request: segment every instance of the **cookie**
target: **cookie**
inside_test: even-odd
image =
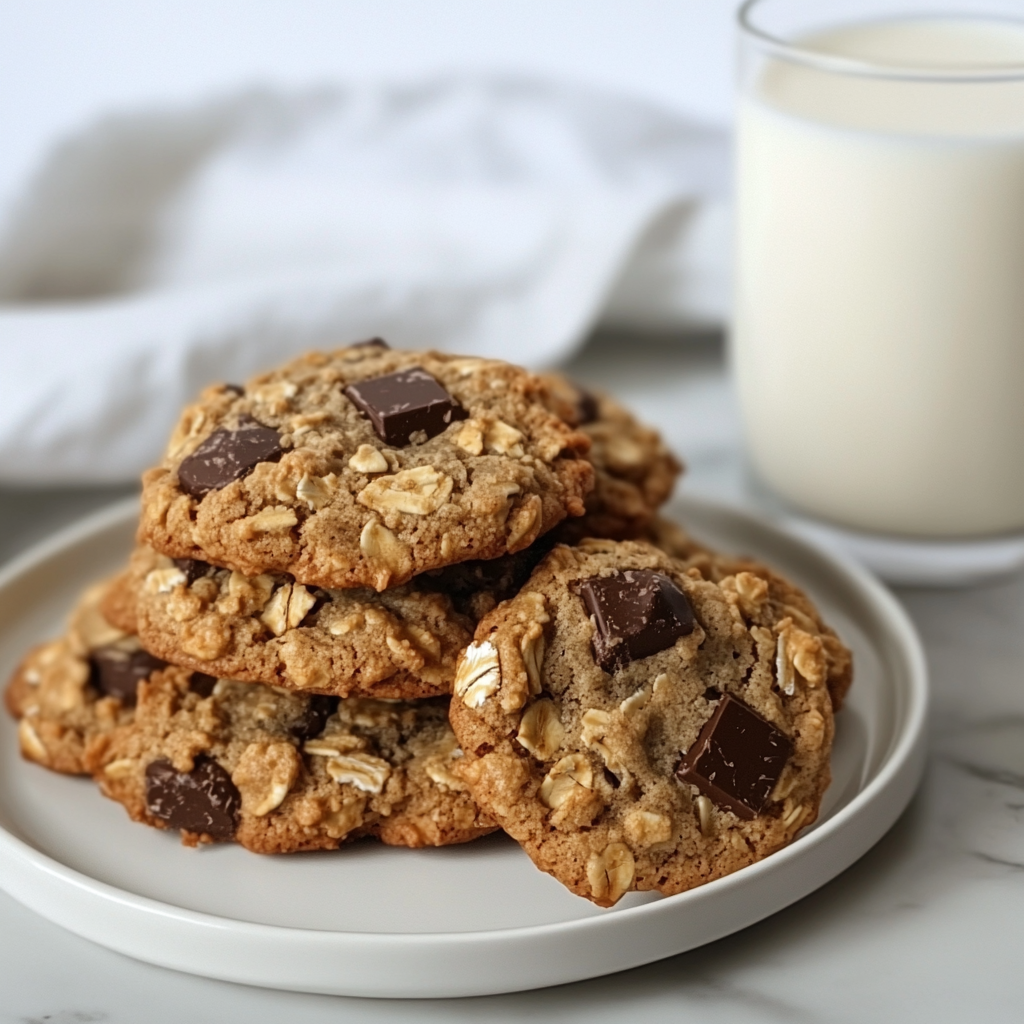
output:
[[[100,611],[104,600],[114,586],[106,581],[89,588],[80,598],[62,638],[33,648],[17,667],[5,691],[5,703],[10,713],[19,720],[19,746],[24,757],[56,771],[69,774],[86,774],[83,759],[93,740],[132,719],[137,683],[166,664],[143,649],[137,637],[110,624]]]
[[[540,564],[519,594],[484,617],[458,668],[450,718],[465,755],[457,770],[482,808],[521,844],[536,864],[578,894],[609,907],[631,889],[678,893],[729,873],[779,850],[815,818],[828,781],[833,722],[823,638],[788,617],[769,626],[756,624],[770,584],[752,573],[710,581],[698,570],[645,543],[585,540],[577,547],[557,546]]]
[[[447,720],[447,699],[411,703],[301,695],[278,688],[221,679],[197,688],[192,672],[170,666],[139,684],[134,720],[105,734],[89,748],[86,763],[106,796],[124,805],[132,819],[158,828],[179,830],[185,845],[233,840],[257,853],[278,853],[333,849],[350,840],[372,835],[387,844],[410,847],[439,846],[466,842],[495,830],[495,823],[481,812],[452,768],[461,754]]]
[[[537,376],[495,360],[389,350],[383,343],[369,343],[328,353],[313,353],[251,381],[246,388],[213,386],[182,414],[162,465],[144,474],[140,541],[169,556],[196,559],[231,568],[247,576],[286,572],[305,585],[330,589],[395,587],[424,571],[472,559],[491,558],[523,549],[567,517],[584,513],[584,498],[593,486],[593,469],[584,457],[591,442],[546,408],[547,392]]]
[[[458,655],[471,639],[475,621],[457,611],[447,594],[412,581],[379,593],[367,588],[328,591],[306,587],[279,573],[252,577],[192,560],[173,561],[143,546],[132,555],[130,571],[113,591],[108,614],[114,618],[132,605],[123,592],[134,598],[134,609],[118,620],[127,627],[131,619],[146,648],[171,662],[223,678],[280,685],[299,690],[339,696],[356,695],[411,699],[449,693]]]
[[[640,537],[658,509],[670,496],[683,467],[666,446],[657,431],[643,425],[626,409],[603,392],[585,390],[560,374],[547,373],[540,376],[549,390],[549,408],[571,427],[585,433],[592,443],[587,457],[595,469],[595,487],[585,499],[584,517],[565,521],[559,528],[559,539],[570,544],[586,536],[619,539],[635,539]]]

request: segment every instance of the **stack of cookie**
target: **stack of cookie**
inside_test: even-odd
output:
[[[183,412],[162,465],[144,474],[138,545],[125,572],[83,594],[65,637],[30,652],[7,688],[24,756],[57,771],[88,774],[137,821],[179,831],[187,845],[232,839],[259,853],[329,849],[366,835],[407,847],[463,843],[503,827],[546,872],[606,907],[632,888],[678,892],[770,854],[814,819],[828,778],[833,715],[850,681],[849,654],[801,593],[765,567],[704,552],[657,514],[681,468],[658,437],[612,400],[502,362],[392,349],[377,339],[329,353],[312,353],[247,384],[213,386]]]

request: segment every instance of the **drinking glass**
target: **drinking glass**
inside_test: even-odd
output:
[[[736,299],[731,354],[749,456],[755,473],[784,501],[823,520],[881,534],[925,538],[985,537],[1024,530],[1024,9],[1018,0],[958,0],[952,9],[913,0],[751,0],[740,10]]]

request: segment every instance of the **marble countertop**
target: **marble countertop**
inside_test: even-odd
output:
[[[400,1020],[489,1022],[525,1019],[593,1024],[637,1019],[649,1024],[692,1018],[706,1024],[737,1022],[983,1021],[990,1024],[1024,1018],[1024,794],[1024,574],[968,589],[897,591],[924,639],[933,682],[930,760],[923,788],[897,825],[869,854],[836,880],[778,915],[710,946],[626,973],[555,989],[490,998],[405,1002],[358,1000],[265,991],[195,978],[129,960],[60,930],[0,893],[0,1022],[147,1024],[370,1022]],[[658,346],[631,338],[604,338],[593,344],[569,369],[580,380],[612,389],[660,428],[689,462],[685,490],[742,503],[747,500],[734,407],[717,342]],[[114,490],[0,492],[0,558],[7,559],[47,532],[120,495]]]

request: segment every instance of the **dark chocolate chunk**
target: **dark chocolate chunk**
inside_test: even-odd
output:
[[[186,577],[186,584],[189,585],[198,579],[208,575],[216,568],[210,564],[202,560],[186,558],[175,558],[173,561],[175,565]]]
[[[694,627],[693,611],[685,595],[669,577],[651,570],[625,570],[613,576],[588,578],[575,584],[574,588],[581,598],[596,627],[593,646],[596,661],[606,671],[611,672],[624,667],[633,661],[652,655],[673,645],[677,639],[690,634]]]
[[[307,706],[302,715],[289,731],[300,742],[317,736],[322,732],[327,721],[336,711],[339,703],[339,697],[323,695],[314,695],[309,698]]]
[[[441,433],[454,421],[467,418],[467,413],[433,376],[419,366],[409,369],[352,384],[344,389],[344,393],[370,420],[378,436],[387,444],[395,446],[408,445],[411,435],[421,431],[429,438]]]
[[[190,677],[188,687],[190,692],[198,694],[201,698],[208,698],[212,693],[218,680],[217,677],[199,672],[193,672]]]
[[[578,394],[577,405],[579,421],[579,425],[583,425],[594,422],[598,418],[599,412],[599,406],[596,397],[585,389],[576,384]]]
[[[150,763],[146,769],[146,799],[149,813],[164,821],[172,828],[207,835],[217,841],[230,841],[235,833],[237,813],[241,802],[239,793],[226,770],[210,757],[203,755],[196,758],[193,770],[187,773],[178,772],[169,760],[161,759]]]
[[[355,348],[376,347],[385,350],[390,350],[390,345],[383,339],[379,337],[376,337],[355,343],[349,347]]]
[[[792,744],[787,736],[745,704],[730,695],[724,695],[695,742],[684,755],[676,771],[679,780],[695,784],[702,793],[718,805],[732,811],[747,821],[762,811],[792,751]]]
[[[278,432],[249,417],[242,417],[236,430],[221,428],[215,431],[189,456],[179,465],[178,474],[180,486],[186,493],[199,498],[247,475],[260,463],[277,461],[283,453]]]
[[[229,383],[223,385],[223,391],[240,396],[244,394],[244,388],[240,385]]]
[[[94,687],[105,695],[117,698],[126,706],[134,706],[136,702],[136,687],[139,682],[146,679],[157,670],[166,667],[167,663],[141,648],[131,651],[123,650],[115,644],[93,650],[90,656],[90,681]]]

